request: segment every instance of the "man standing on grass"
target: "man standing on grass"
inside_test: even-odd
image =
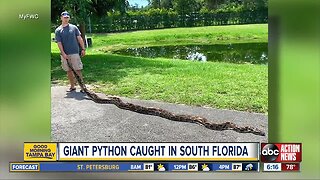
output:
[[[69,23],[70,17],[69,12],[65,11],[61,13],[61,19],[62,23],[55,31],[55,38],[56,40],[61,53],[61,61],[63,70],[67,71],[67,76],[69,80],[70,84],[70,88],[69,88],[68,92],[74,91],[76,90],[75,85],[75,79],[73,74],[71,70],[68,66],[67,61],[69,61],[72,66],[79,76],[82,78],[82,75],[81,70],[83,69],[83,65],[80,58],[79,53],[79,43],[81,47],[81,56],[83,57],[85,54],[85,49],[84,42],[81,36],[81,34],[78,28],[74,25]]]

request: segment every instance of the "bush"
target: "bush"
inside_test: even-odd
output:
[[[258,9],[250,9],[245,6],[234,3],[221,5],[217,10],[209,10],[205,8],[201,9],[199,12],[195,12],[186,14],[180,14],[172,9],[168,9],[152,8],[147,10],[141,11],[130,11],[123,15],[119,12],[108,13],[105,17],[99,18],[91,18],[92,26],[92,33],[98,33],[117,32],[137,30],[145,30],[166,28],[183,27],[211,26],[218,25],[244,24],[267,23],[268,19],[268,11],[267,7],[261,7]]]

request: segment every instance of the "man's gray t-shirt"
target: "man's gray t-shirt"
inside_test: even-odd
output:
[[[77,40],[77,36],[81,36],[79,35],[81,34],[79,30],[76,25],[71,24],[69,24],[63,28],[61,24],[55,31],[55,38],[57,42],[61,42],[65,53],[68,55],[73,54],[79,54],[79,45]]]

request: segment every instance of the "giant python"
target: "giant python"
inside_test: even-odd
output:
[[[72,71],[80,86],[86,95],[92,99],[95,103],[106,104],[113,104],[119,108],[122,109],[144,114],[162,117],[174,121],[196,123],[205,127],[209,129],[218,131],[231,130],[235,131],[239,133],[250,133],[261,136],[265,136],[264,132],[258,129],[247,126],[241,127],[231,122],[217,123],[209,122],[206,118],[198,116],[178,114],[176,114],[160,108],[150,107],[146,107],[122,101],[119,97],[112,97],[108,96],[107,98],[101,98],[94,92],[87,89],[83,81],[71,65],[67,59],[67,64]]]

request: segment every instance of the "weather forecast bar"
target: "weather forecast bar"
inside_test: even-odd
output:
[[[152,172],[156,171],[161,172],[244,172],[242,171],[251,172],[259,172],[259,163],[255,162],[235,163],[225,162],[227,163],[198,163],[188,162],[184,163],[180,162],[174,163],[176,162],[168,163],[167,162],[161,163],[144,163],[138,162],[122,163],[110,162],[106,163],[98,162],[91,162],[39,162],[35,163],[29,162],[17,162],[13,163],[10,163],[10,172],[133,172],[131,171],[140,172]]]

